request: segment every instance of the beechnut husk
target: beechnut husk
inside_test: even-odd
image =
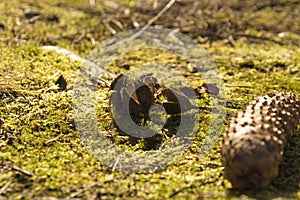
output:
[[[279,164],[282,158],[284,148],[287,142],[295,133],[300,120],[300,100],[293,94],[285,92],[281,92],[260,97],[249,104],[244,111],[239,112],[236,117],[232,119],[227,131],[224,136],[224,140],[222,148],[222,161],[225,168],[225,177],[231,182],[233,187],[240,189],[249,189],[262,188],[268,185],[278,174]]]

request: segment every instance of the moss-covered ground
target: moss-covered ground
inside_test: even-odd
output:
[[[82,63],[52,51],[42,50],[41,45],[56,45],[70,50],[84,57],[104,40],[110,37],[113,33],[143,25],[161,9],[168,2],[155,0],[143,1],[132,0],[96,2],[92,7],[87,0],[72,1],[46,0],[13,0],[0,2],[0,194],[0,199],[165,199],[169,198],[186,199],[274,199],[300,199],[300,136],[298,131],[286,147],[278,178],[266,189],[259,191],[240,191],[232,189],[230,184],[223,176],[223,168],[219,157],[222,136],[205,158],[200,155],[201,138],[206,134],[209,114],[201,115],[202,128],[197,132],[195,139],[185,153],[173,163],[158,172],[139,174],[114,171],[96,159],[85,147],[76,130],[73,116],[72,99],[76,74]],[[300,2],[290,0],[282,1],[278,0],[261,2],[252,0],[245,2],[232,0],[228,1],[179,1],[153,24],[169,28],[177,28],[199,42],[200,46],[210,53],[224,81],[227,103],[228,118],[258,96],[277,91],[288,91],[300,96],[300,24]],[[177,56],[154,51],[156,52],[135,52],[120,59],[111,66],[110,70],[117,74],[122,71],[126,65],[135,66],[143,64],[151,56],[168,65],[186,67],[185,61]],[[118,133],[114,127],[108,104],[108,89],[102,85],[99,89],[100,103],[98,107],[99,120],[103,127],[111,131],[111,137],[117,137]],[[126,148],[144,150],[145,141],[135,141],[133,146],[125,136],[120,139],[115,141]],[[202,84],[197,75],[187,70],[183,73],[195,87]],[[54,85],[60,75],[64,76],[68,84],[66,91],[61,91]]]

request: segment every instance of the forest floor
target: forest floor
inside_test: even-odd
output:
[[[56,52],[43,49],[45,45],[59,46],[74,52],[84,58],[88,57],[90,51],[97,47],[105,40],[122,31],[144,27],[169,1],[112,0],[102,1],[92,5],[86,0],[39,0],[12,0],[0,2],[0,178],[0,199],[166,199],[170,198],[185,199],[236,199],[295,199],[300,198],[300,137],[299,130],[287,145],[280,168],[279,176],[265,189],[257,191],[240,191],[231,188],[231,184],[223,176],[223,168],[220,157],[220,147],[222,143],[222,133],[206,156],[201,156],[201,145],[207,133],[210,117],[210,113],[202,113],[200,117],[200,126],[192,142],[182,156],[164,168],[150,173],[125,173],[111,168],[100,162],[86,147],[75,127],[72,99],[75,88],[76,75],[82,64]],[[152,24],[154,26],[178,30],[193,39],[210,54],[222,79],[224,87],[224,96],[227,100],[226,106],[227,120],[235,113],[244,108],[247,103],[259,96],[271,92],[288,91],[300,96],[300,4],[298,0],[247,1],[229,0],[197,1],[185,0],[175,2],[172,7]],[[154,59],[181,71],[188,80],[193,88],[202,85],[201,74],[186,70],[187,62],[179,56],[150,49],[146,51],[134,51],[112,63],[106,69],[117,75],[146,63]],[[110,93],[106,84],[98,87],[97,112],[100,126],[108,132],[116,144],[129,151],[159,151],[160,146],[169,141],[162,136],[155,140],[135,139],[119,134],[113,123],[108,100]],[[55,85],[61,74],[68,84],[66,90],[59,90]],[[112,77],[104,77],[108,83],[112,81]]]

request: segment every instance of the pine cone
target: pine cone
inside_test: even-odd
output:
[[[297,126],[300,121],[300,101],[295,95],[284,92],[274,94],[270,94],[259,98],[248,105],[244,111],[239,112],[235,118],[231,122],[227,131],[224,136],[222,151],[222,161],[225,168],[225,177],[231,182],[233,187],[239,189],[256,189],[266,187],[278,174],[278,170],[279,164],[282,158],[284,148],[288,140],[296,132]]]

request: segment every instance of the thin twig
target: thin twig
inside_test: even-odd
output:
[[[105,72],[111,76],[111,77],[115,77],[115,74],[111,73],[97,65],[97,64],[92,62],[89,60],[85,59],[71,51],[60,47],[54,46],[43,46],[42,48],[46,50],[51,50],[64,55],[68,57],[72,60],[78,61],[88,66],[101,71]],[[97,82],[102,83],[103,83],[109,86],[111,84],[109,83],[103,79],[97,77],[89,71],[83,68],[80,68],[81,71],[84,72],[92,78],[96,79]]]
[[[110,86],[110,83],[104,79],[99,77],[94,76],[91,72],[83,68],[80,68],[80,71],[84,73],[90,77],[88,78],[90,78],[95,81],[99,84],[105,84],[106,86]],[[115,75],[106,71],[111,77],[115,77]]]
[[[163,15],[176,1],[177,0],[170,0],[168,3],[156,16],[149,20],[147,24],[136,33],[133,35],[132,36],[130,39],[134,39],[139,36],[148,28]]]
[[[113,35],[117,34],[117,32],[110,24],[110,22],[114,23],[118,28],[123,29],[123,27],[122,23],[117,20],[116,19],[112,17],[107,15],[103,10],[101,13],[101,15],[104,20],[102,21],[104,25]]]
[[[56,138],[53,138],[49,140],[48,140],[44,143],[47,145],[56,141],[60,138],[58,137],[54,137]]]
[[[117,158],[113,166],[112,171],[114,172],[119,162],[120,158],[121,157],[117,157]]]
[[[34,175],[32,173],[20,168],[16,166],[13,166],[12,169],[23,174],[27,176],[31,176],[30,177]]]
[[[114,35],[118,32],[111,26],[107,20],[103,20],[103,23],[106,28]]]
[[[12,183],[10,180],[9,182],[7,182],[2,188],[1,186],[0,193],[1,194],[3,194]]]
[[[111,18],[110,21],[112,22],[121,29],[123,29],[123,27],[122,23],[114,18]]]

